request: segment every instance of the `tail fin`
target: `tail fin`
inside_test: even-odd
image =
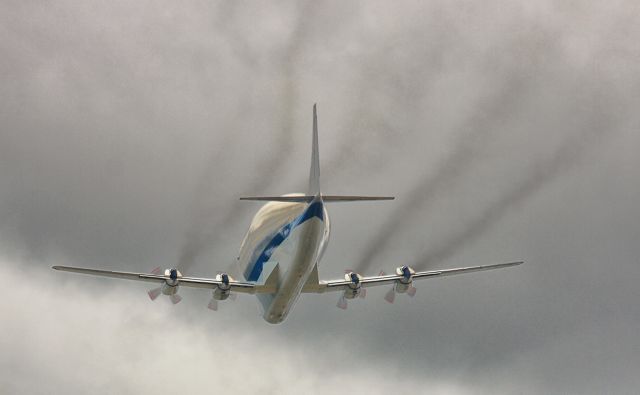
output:
[[[319,158],[318,135],[318,130],[317,115],[316,104],[314,104],[313,109],[313,124],[312,147],[312,153],[310,170],[308,191],[307,195],[316,196],[320,194],[320,175]]]
[[[268,196],[261,196],[241,197],[240,200],[261,201],[270,201],[296,203],[311,203],[316,197],[320,195],[320,173],[319,158],[318,135],[318,128],[316,104],[313,105],[313,123],[312,146],[312,154],[310,170],[308,191],[306,195]],[[393,200],[393,197],[381,196],[323,195],[321,199],[325,202],[345,202],[366,201]]]

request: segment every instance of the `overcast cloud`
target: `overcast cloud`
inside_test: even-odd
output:
[[[0,334],[0,392],[25,394],[202,392],[323,393],[342,391],[386,394],[407,389],[415,393],[636,393],[640,383],[639,237],[640,233],[640,132],[640,8],[632,1],[562,2],[558,1],[304,2],[143,2],[4,1],[0,3],[0,260],[4,274]],[[191,275],[210,276],[234,263],[242,236],[259,204],[237,201],[238,196],[305,191],[308,171],[312,104],[318,102],[322,188],[328,194],[395,195],[396,201],[331,205],[332,239],[319,271],[323,279],[340,277],[345,268],[357,268],[367,275],[408,263],[416,267],[451,267],[525,260],[521,267],[420,283],[414,299],[400,294],[392,306],[382,300],[387,289],[375,289],[343,311],[335,308],[338,295],[303,296],[286,322],[274,327],[260,319],[254,298],[241,296],[213,313],[206,308],[210,293],[182,289],[183,302],[173,307],[165,297],[150,303],[145,285],[52,272],[54,264],[141,271],[178,264]]]

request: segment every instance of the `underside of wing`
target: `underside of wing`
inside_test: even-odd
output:
[[[401,282],[407,283],[411,281],[434,277],[448,276],[473,272],[491,270],[509,267],[519,265],[523,263],[522,261],[497,264],[457,268],[417,272],[407,266],[403,266],[396,269],[396,273],[392,274],[386,274],[382,273],[376,276],[361,276],[355,273],[347,273],[344,279],[338,280],[320,281],[317,288],[313,289],[309,288],[308,292],[312,292],[321,293],[325,292],[345,290],[356,286],[365,288],[370,287]]]
[[[512,262],[496,264],[457,268],[438,270],[434,271],[416,272],[412,278],[419,279],[424,277],[443,276],[447,276],[475,272],[491,270],[510,267],[520,265],[524,263],[523,261],[515,261],[517,262]]]
[[[219,275],[220,278],[208,278],[186,277],[177,272],[173,279],[170,271],[176,269],[167,269],[164,273],[160,272],[152,273],[141,273],[95,269],[64,266],[53,266],[54,271],[55,270],[97,276],[139,281],[148,282],[159,284],[167,283],[171,286],[184,286],[193,288],[216,289],[222,287],[228,287],[231,291],[250,294],[270,291],[274,290],[263,289],[259,286],[253,283],[236,281],[230,278],[225,280],[225,277]]]
[[[114,278],[133,280],[139,281],[154,282],[158,283],[164,281],[163,275],[157,274],[149,274],[119,271],[115,271],[96,269],[75,267],[63,266],[53,266],[52,269],[62,271],[90,275]]]
[[[418,280],[428,278],[445,276],[510,267],[522,264],[524,262],[515,262],[478,266],[418,272],[407,266],[397,267],[394,274],[386,274],[382,272],[377,276],[365,277],[351,271],[346,271],[344,280],[322,281],[317,281],[317,285],[313,286],[307,284],[303,290],[306,293],[321,293],[335,291],[342,292],[336,306],[342,309],[347,309],[348,300],[366,297],[366,288],[376,286],[386,285],[390,286],[384,298],[388,303],[394,303],[397,294],[405,294],[411,297],[415,296],[416,290],[413,284],[414,280]]]

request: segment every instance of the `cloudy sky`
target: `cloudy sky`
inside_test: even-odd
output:
[[[362,2],[56,1],[4,1],[0,2],[0,263],[3,273],[0,334],[0,392],[17,394],[84,393],[156,394],[165,391],[285,394],[341,392],[383,394],[404,391],[455,394],[498,393],[636,393],[640,383],[640,287],[640,154],[640,8],[635,1],[484,1]],[[237,202],[240,195],[277,194],[305,190],[308,170],[312,104],[319,103],[322,187],[326,193],[396,195],[394,202],[331,205],[332,239],[319,271],[322,278],[338,278],[346,267],[372,274],[404,264],[426,269],[526,260],[525,266],[419,283],[416,298],[398,297],[394,306],[382,301],[386,289],[374,289],[345,312],[336,308],[337,295],[303,296],[285,324],[272,326],[260,319],[254,298],[242,295],[213,313],[206,309],[210,294],[201,290],[181,290],[184,301],[175,307],[165,298],[150,303],[145,285],[53,272],[49,266],[58,264],[137,271],[182,264],[189,275],[210,276],[232,263],[257,203]]]

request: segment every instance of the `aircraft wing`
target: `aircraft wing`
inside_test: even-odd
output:
[[[415,272],[412,276],[412,280],[420,280],[428,278],[441,277],[467,273],[504,268],[523,264],[522,260],[517,262],[513,262],[489,265],[467,267],[437,270]],[[348,289],[353,285],[351,281],[340,279],[342,280],[319,281],[318,286],[308,285],[304,287],[303,292],[308,293],[320,293],[336,291],[343,291]],[[405,279],[403,275],[394,274],[362,277],[359,278],[361,286],[365,288],[388,284],[392,284],[396,282]]]
[[[169,279],[168,275],[162,274],[136,273],[130,272],[105,270],[63,266],[53,266],[52,268],[56,270],[82,274],[123,279],[147,282],[159,284],[163,283]],[[263,285],[252,283],[238,281],[230,279],[229,283],[230,291],[234,292],[251,294],[260,293],[269,293],[274,292],[274,287],[269,285]],[[178,280],[179,285],[194,288],[214,289],[223,284],[222,282],[216,279],[180,276]]]

